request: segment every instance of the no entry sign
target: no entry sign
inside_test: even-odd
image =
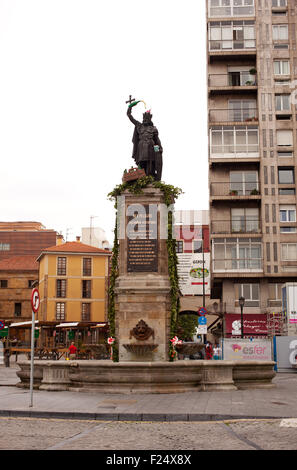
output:
[[[35,288],[32,290],[31,299],[31,303],[32,309],[34,313],[38,313],[37,312],[39,308],[40,302],[40,297],[39,292],[37,288]]]

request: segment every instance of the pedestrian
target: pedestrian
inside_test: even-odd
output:
[[[218,343],[215,343],[213,350],[213,358],[214,360],[218,360],[221,359],[221,349]]]
[[[73,341],[69,347],[69,356],[70,360],[72,360],[76,359],[77,349],[75,345],[74,346],[74,342]]]
[[[206,360],[211,360],[213,356],[213,348],[211,342],[207,341],[205,349],[206,356]]]

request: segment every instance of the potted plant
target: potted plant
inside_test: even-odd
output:
[[[232,196],[237,196],[238,195],[238,191],[236,190],[230,190],[229,195]]]
[[[252,68],[249,70],[249,74],[252,75],[256,75],[257,73],[257,72],[256,68]]]
[[[252,191],[251,189],[250,195],[259,195],[260,194],[259,189],[258,191],[255,187]]]

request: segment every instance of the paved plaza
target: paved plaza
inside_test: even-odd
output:
[[[98,450],[106,452],[100,458],[100,464],[105,464],[104,460],[123,451],[167,450],[176,454],[197,457],[193,451],[210,450],[297,450],[297,373],[278,373],[274,380],[276,387],[271,389],[239,391],[183,393],[170,395],[152,394],[147,395],[135,394],[125,395],[94,393],[33,391],[33,407],[29,407],[30,401],[30,391],[15,386],[19,380],[16,374],[18,367],[12,360],[10,369],[0,365],[0,450]],[[132,466],[140,468],[149,463],[152,453],[148,453],[146,459]]]
[[[87,419],[122,421],[120,420],[143,421],[205,421],[246,418],[250,419],[285,418],[297,418],[297,373],[278,373],[273,382],[277,387],[270,389],[266,389],[202,392],[191,392],[176,394],[105,394],[97,391],[91,392],[73,392],[69,391],[57,392],[34,390],[33,397],[33,407],[30,407],[30,394],[28,389],[18,388],[14,385],[20,381],[16,374],[18,367],[12,360],[11,367],[7,368],[0,366],[0,416],[25,417]]]

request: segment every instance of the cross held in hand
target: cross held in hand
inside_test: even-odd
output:
[[[130,104],[136,100],[133,98],[132,99],[132,95],[129,95],[129,100],[125,102],[127,103],[125,104]]]

